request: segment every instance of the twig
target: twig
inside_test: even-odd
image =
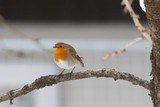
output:
[[[150,90],[150,83],[146,80],[141,79],[131,74],[122,72],[115,71],[115,69],[105,70],[107,69],[104,69],[95,71],[91,70],[88,70],[84,72],[78,72],[70,74],[71,73],[64,74],[60,75],[62,76],[54,75],[43,76],[37,79],[33,82],[24,86],[21,88],[15,89],[17,90],[12,90],[3,95],[0,96],[0,102],[2,102],[8,100],[12,101],[15,98],[26,94],[37,89],[44,88],[42,87],[49,86],[62,82],[74,80],[95,77],[99,78],[100,77],[113,78],[114,80],[118,80],[118,79],[127,81],[132,83],[132,84],[141,86],[146,89]],[[10,93],[11,91],[12,93],[12,94]]]
[[[136,43],[137,42],[138,42],[144,39],[144,38],[143,34],[142,36],[138,37],[124,45],[124,46],[110,53],[108,53],[102,58],[105,60],[107,60],[119,54],[127,51],[128,47]]]
[[[42,44],[40,42],[41,39],[37,38],[38,39],[33,39],[34,43],[38,46],[36,47],[40,47],[38,48],[40,49],[44,52],[51,53],[53,52],[49,50],[42,46]]]
[[[139,20],[139,16],[136,14],[135,13],[131,6],[131,5],[128,0],[124,0],[121,2],[123,2],[128,10],[131,17],[134,23],[137,28],[141,33],[143,36],[144,34],[144,36],[147,40],[151,41],[150,35],[149,34],[145,28],[146,27],[143,27]]]
[[[123,8],[123,12],[124,14],[128,13],[128,10],[126,6]],[[133,1],[134,0],[129,0],[127,1],[131,4],[129,5],[132,5]],[[122,5],[124,5],[123,1],[121,4]]]

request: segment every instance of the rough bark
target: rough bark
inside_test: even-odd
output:
[[[152,73],[153,79],[151,81],[151,87],[152,87],[150,91],[154,106],[155,107],[160,107],[160,0],[145,0],[146,9],[146,13],[148,22],[151,32],[151,38],[153,42],[153,45],[151,55],[152,70],[151,75]]]
[[[43,88],[43,87],[47,86],[51,86],[51,85],[66,81],[76,80],[78,79],[82,79],[94,77],[95,77],[99,78],[97,77],[113,78],[114,80],[118,80],[119,79],[127,81],[132,83],[132,84],[141,86],[146,89],[150,90],[150,83],[146,80],[144,80],[135,76],[131,74],[122,72],[118,72],[113,69],[108,70],[104,69],[95,71],[91,70],[88,70],[84,72],[78,72],[70,74],[70,73],[60,75],[62,76],[57,75],[53,75],[43,76],[37,79],[33,82],[31,84],[27,84],[20,88],[12,90],[3,95],[0,95],[0,102],[7,101],[5,100],[10,100],[10,104],[12,104],[12,100],[17,97],[24,95],[37,89]]]

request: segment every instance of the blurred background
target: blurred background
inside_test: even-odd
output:
[[[68,43],[75,47],[80,56],[84,57],[85,68],[77,67],[74,72],[81,71],[103,69],[103,68],[110,69],[114,68],[119,71],[131,73],[144,79],[150,80],[149,74],[151,70],[150,57],[151,43],[146,40],[141,41],[133,45],[124,53],[116,56],[106,61],[102,59],[107,52],[111,52],[121,47],[135,38],[141,35],[139,31],[135,27],[132,20],[128,14],[123,14],[123,6],[121,6],[121,0],[112,1],[114,0],[0,0],[0,52],[0,73],[1,71],[0,80],[0,95],[11,90],[32,82],[38,77],[46,75],[59,74],[62,70],[56,66],[52,59],[53,45],[60,41]],[[149,92],[141,87],[135,86],[128,82],[119,80],[115,82],[113,79],[99,78],[91,78],[82,80],[70,81],[61,83],[32,92],[24,96],[14,99],[12,107],[73,107],[118,107],[149,107],[153,105],[148,94]],[[136,13],[140,15],[140,19],[143,23],[143,25],[147,27],[145,14],[139,6],[138,0],[135,0],[132,5]],[[0,106],[6,107],[10,107],[9,101],[0,103]]]

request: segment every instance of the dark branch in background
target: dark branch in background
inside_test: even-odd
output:
[[[28,39],[30,38],[29,35],[26,34],[22,32],[15,27],[10,25],[0,13],[0,24],[2,25],[11,32],[12,32],[18,36],[21,37]],[[42,39],[36,38],[32,38],[33,41],[36,45],[38,47],[45,52],[52,53],[52,51],[48,50],[44,47],[42,45],[40,41]],[[5,51],[9,51],[11,50],[3,49]],[[34,37],[33,35],[32,37]]]
[[[15,98],[26,94],[37,89],[44,88],[42,87],[49,86],[62,82],[74,80],[95,77],[100,78],[98,77],[113,78],[114,80],[118,80],[118,79],[127,81],[132,83],[132,84],[141,86],[146,89],[150,90],[150,83],[146,80],[141,79],[133,75],[128,73],[120,72],[115,71],[115,69],[105,70],[107,69],[104,69],[95,71],[91,70],[88,70],[84,72],[80,72],[72,73],[70,76],[70,73],[64,74],[60,76],[56,75],[53,75],[43,76],[35,80],[33,83],[29,84],[26,85],[21,88],[20,88],[13,90],[10,91],[5,94],[0,96],[0,102],[7,101],[5,100],[10,100],[10,104],[12,104],[12,100]]]

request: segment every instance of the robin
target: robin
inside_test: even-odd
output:
[[[62,75],[66,68],[67,69],[72,69],[71,73],[73,73],[73,69],[74,70],[76,65],[81,64],[82,67],[84,67],[84,64],[81,58],[77,53],[75,49],[70,45],[62,42],[59,42],[55,44],[56,45],[52,47],[55,48],[53,55],[53,57],[55,62],[59,67],[65,69],[58,75]]]

